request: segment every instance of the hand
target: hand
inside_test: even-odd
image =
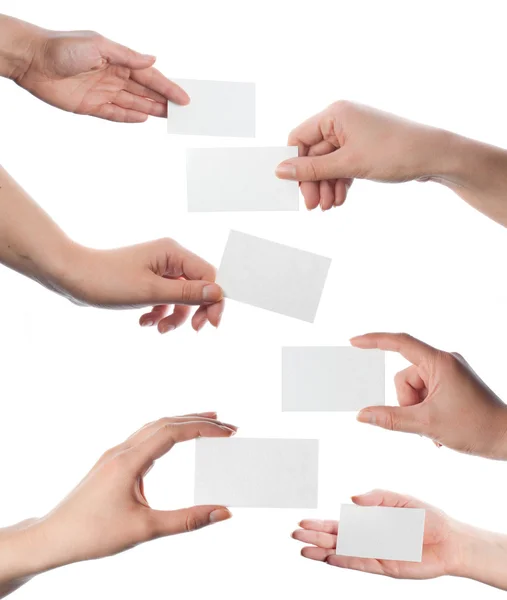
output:
[[[106,452],[89,473],[61,504],[35,525],[34,539],[45,539],[47,560],[52,562],[46,568],[113,555],[155,538],[187,532],[230,518],[230,512],[223,506],[201,506],[171,511],[151,510],[144,493],[143,479],[156,460],[168,452],[176,443],[202,437],[228,437],[234,435],[236,427],[216,420],[216,413],[202,413],[195,415],[161,419],[146,425],[122,443]]]
[[[357,420],[391,430],[415,433],[431,438],[437,443],[461,452],[497,459],[507,459],[507,407],[479,377],[459,354],[440,351],[406,334],[371,333],[351,339],[352,346],[366,349],[374,348],[398,352],[413,364],[396,375],[395,384],[400,407],[371,407],[361,410]]]
[[[224,306],[222,289],[215,283],[216,269],[201,258],[187,250],[171,239],[162,239],[152,242],[111,250],[94,250],[71,244],[70,249],[66,253],[68,260],[62,273],[58,274],[55,281],[46,285],[79,304],[105,308],[118,309],[153,306],[152,310],[140,317],[140,326],[157,326],[160,333],[166,333],[182,325],[187,319],[191,311],[190,304],[199,306],[192,319],[192,327],[198,332],[209,321],[217,328],[220,322]],[[168,316],[169,306],[175,304],[173,312]]]
[[[311,210],[320,205],[323,211],[344,204],[349,188],[354,178],[358,178],[386,182],[402,182],[411,180],[443,177],[449,160],[448,148],[453,134],[411,122],[375,109],[345,101],[339,101],[305,122],[292,131],[288,139],[288,145],[298,145],[300,158],[286,160],[278,166],[276,173],[280,178],[300,181],[307,208]]]
[[[98,117],[114,121],[134,123],[146,121],[149,115],[167,117],[167,100],[183,105],[189,103],[189,97],[180,87],[170,81],[154,68],[155,57],[141,54],[91,31],[63,32],[54,32],[33,27],[29,30],[30,42],[27,46],[31,56],[24,61],[29,67],[16,76],[15,81],[35,96],[54,106],[70,112]]]
[[[427,579],[449,574],[458,574],[460,561],[464,551],[464,543],[459,533],[459,524],[453,521],[441,511],[416,499],[381,490],[376,490],[363,495],[352,497],[354,503],[361,506],[382,506],[406,508],[422,508],[426,510],[426,517],[424,530],[422,563],[400,561],[368,559],[336,555],[337,534],[339,536],[339,523],[334,521],[303,520],[300,524],[301,528],[292,533],[293,538],[304,543],[313,545],[302,548],[301,554],[306,558],[324,562],[333,566],[351,569],[403,579]]]

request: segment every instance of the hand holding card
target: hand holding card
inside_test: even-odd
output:
[[[300,528],[293,533],[293,538],[309,545],[304,547],[301,552],[305,558],[325,562],[329,565],[405,579],[425,579],[455,573],[456,558],[462,551],[459,533],[460,525],[440,510],[414,498],[383,490],[375,490],[360,496],[352,496],[354,515],[347,507],[342,513],[342,521],[326,521],[311,519],[301,521]]]

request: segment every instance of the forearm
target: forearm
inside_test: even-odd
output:
[[[507,227],[507,151],[503,149],[453,134],[448,134],[448,141],[443,150],[444,155],[439,159],[439,153],[435,153],[436,159],[433,169],[434,174],[431,178],[447,186],[473,207],[495,221]],[[439,165],[444,165],[443,170]]]
[[[8,16],[0,14],[0,76],[10,78],[14,80],[21,78],[28,68],[31,62],[35,48],[44,30],[30,24]]]
[[[35,575],[51,568],[48,558],[50,552],[39,529],[39,521],[35,519],[30,519],[8,528],[0,529],[0,598],[3,598],[27,582]]]
[[[4,169],[0,166],[0,262],[9,267],[33,279],[55,291],[61,291],[59,284],[65,274],[75,246],[57,225],[8,174]]]
[[[457,564],[450,574],[475,580],[480,582],[507,591],[507,535],[500,534],[483,530],[459,523],[456,527],[456,532],[459,537],[462,551]]]

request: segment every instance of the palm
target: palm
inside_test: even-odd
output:
[[[139,54],[92,32],[75,32],[51,35],[36,53],[27,72],[17,82],[37,97],[54,106],[70,112],[104,118],[117,121],[138,122],[146,120],[148,115],[167,116],[167,99],[184,104],[189,100],[186,94],[175,84],[168,80],[152,66],[155,58]]]
[[[399,578],[412,579],[426,579],[440,576],[450,571],[452,562],[456,559],[458,552],[452,533],[451,522],[443,512],[431,506],[412,498],[380,490],[353,499],[355,503],[364,506],[387,506],[399,508],[422,508],[426,510],[426,515],[422,558],[422,562],[412,562],[358,558],[336,554],[337,535],[339,535],[339,523],[335,521],[319,521],[305,520],[301,522],[301,529],[294,532],[293,537],[297,540],[314,545],[303,548],[302,554],[307,558],[326,562],[331,565]]]
[[[426,508],[425,533],[424,531],[422,560],[420,563],[396,561],[387,561],[381,560],[377,561],[384,574],[394,577],[416,579],[424,579],[437,577],[445,574],[448,565],[453,556],[452,544],[449,524],[445,514],[431,506],[417,502],[409,502],[404,506],[410,508]]]

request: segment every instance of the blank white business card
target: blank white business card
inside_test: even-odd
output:
[[[214,504],[236,507],[304,508],[316,508],[318,503],[318,440],[282,439],[203,438],[196,441],[195,475],[195,505]]]
[[[368,406],[385,404],[385,352],[378,350],[365,350],[349,347],[286,347],[282,349],[282,411],[356,411]]]
[[[169,102],[167,123],[168,127],[168,133],[190,135],[234,137],[255,137],[255,83],[183,79],[172,80],[185,90],[191,98],[190,104],[183,106]]]
[[[328,258],[232,230],[229,236],[217,277],[217,282],[223,289],[226,297],[261,308],[310,322],[314,321],[331,262]]]
[[[298,156],[298,147],[278,147],[216,148],[199,148],[187,150],[187,193],[188,211],[193,212],[236,211],[297,211],[299,207],[299,189],[298,182],[279,179],[275,174],[275,169],[280,162]]]
[[[346,504],[341,506],[341,510],[336,551],[337,555],[367,558],[420,562],[422,557],[425,515],[425,509],[399,508],[377,506],[373,507],[366,507]]]

